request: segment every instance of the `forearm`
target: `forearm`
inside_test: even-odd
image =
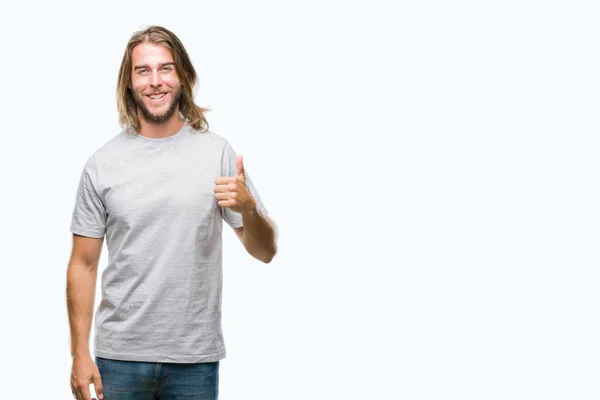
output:
[[[67,272],[67,304],[71,335],[71,356],[90,354],[89,343],[90,332],[92,323],[96,281],[97,273],[97,267],[93,267],[74,263],[70,263]]]
[[[243,238],[243,243],[247,251],[255,258],[267,263],[271,261],[277,252],[276,233],[276,228],[269,218],[263,215],[255,208],[242,214],[244,231]]]

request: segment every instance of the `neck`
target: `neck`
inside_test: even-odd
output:
[[[154,138],[163,138],[171,136],[175,134],[181,130],[185,122],[185,121],[181,119],[177,110],[170,119],[164,123],[160,124],[151,124],[144,120],[141,115],[138,115],[140,122],[140,128],[139,135]]]

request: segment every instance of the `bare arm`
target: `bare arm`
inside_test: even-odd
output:
[[[269,263],[273,258],[277,252],[277,232],[275,224],[266,216],[262,215],[255,207],[253,210],[242,213],[243,226],[234,229],[240,240],[250,255],[259,260],[265,263]]]
[[[277,252],[277,229],[272,220],[260,212],[254,198],[246,185],[246,177],[243,165],[243,159],[241,155],[236,159],[236,177],[231,177],[227,176],[218,178],[214,189],[215,194],[219,206],[229,208],[235,212],[241,213],[243,226],[238,228],[234,228],[237,235],[250,255],[259,260],[265,263],[269,263],[273,258]]]
[[[103,243],[103,238],[92,238],[73,234],[73,247],[67,273],[67,304],[71,334],[71,355],[90,355],[89,341],[93,312],[98,265]]]

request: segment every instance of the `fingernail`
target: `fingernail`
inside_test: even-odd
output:
[[[99,394],[98,398],[101,400],[103,399],[103,394]]]

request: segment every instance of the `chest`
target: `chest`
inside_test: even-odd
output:
[[[147,157],[136,159],[135,163],[120,162],[121,168],[110,172],[109,176],[104,177],[103,195],[109,222],[131,226],[150,223],[160,220],[167,222],[174,220],[186,219],[200,223],[205,219],[211,217],[217,210],[218,205],[213,191],[216,179],[222,174],[220,160],[211,158],[203,160],[193,159],[186,157]]]

